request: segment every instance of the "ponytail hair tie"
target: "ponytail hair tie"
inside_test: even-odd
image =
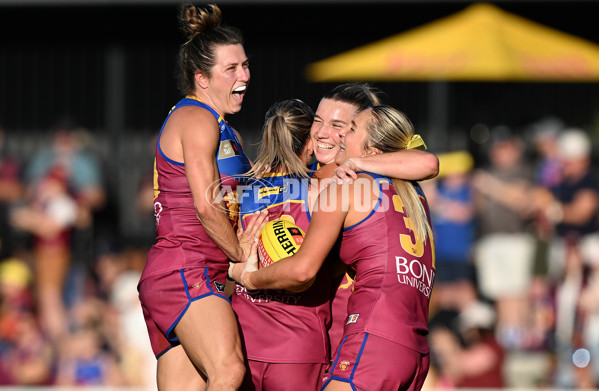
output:
[[[422,138],[419,134],[414,134],[406,146],[405,149],[415,149],[426,150],[427,148],[426,144]]]

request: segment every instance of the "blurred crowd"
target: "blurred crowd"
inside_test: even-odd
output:
[[[136,287],[145,259],[147,248],[122,242],[116,233],[116,218],[106,216],[108,193],[101,160],[91,147],[93,143],[90,133],[65,120],[52,130],[50,142],[37,149],[29,159],[23,160],[9,154],[4,146],[5,132],[0,134],[0,385],[55,386],[106,386],[155,388],[155,359],[150,348]],[[142,187],[138,196],[148,204],[141,205],[140,213],[152,215],[152,202],[145,193],[151,192],[151,185]]]
[[[589,130],[572,128],[555,118],[545,118],[518,132],[505,126],[491,129],[480,150],[437,151],[440,161],[439,177],[422,183],[430,206],[434,228],[437,270],[430,315],[431,368],[425,387],[431,389],[527,387],[560,388],[595,388],[599,386],[599,184],[593,174],[593,139]],[[24,160],[7,153],[0,130],[0,385],[112,386],[155,387],[155,360],[150,348],[136,288],[149,246],[128,245],[106,221],[107,189],[100,157],[89,148],[91,136],[68,123],[53,129],[52,141]],[[140,214],[152,216],[152,185],[150,177],[141,179],[137,202]]]
[[[483,159],[475,160],[470,150],[439,152],[440,174],[435,180],[423,183],[431,209],[435,238],[437,275],[431,303],[430,334],[432,365],[429,383],[436,388],[527,387],[592,389],[599,386],[599,229],[597,223],[599,200],[599,185],[594,176],[592,163],[593,141],[589,130],[569,127],[557,118],[544,118],[517,133],[504,126],[490,130]]]

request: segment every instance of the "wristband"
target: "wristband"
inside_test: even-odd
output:
[[[244,270],[241,275],[240,280],[241,285],[243,285],[246,289],[247,290],[256,290],[257,288],[249,281],[249,277],[248,276],[253,272],[249,272],[249,274],[246,274],[246,271]],[[244,277],[246,277],[245,280],[244,282]]]
[[[229,262],[228,275],[229,279],[234,280],[233,273],[234,265],[236,265],[232,262]]]

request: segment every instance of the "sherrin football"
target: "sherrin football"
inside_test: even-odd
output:
[[[265,267],[284,258],[291,256],[296,253],[303,242],[305,234],[299,227],[290,221],[285,219],[279,219],[270,221],[261,229],[258,241],[258,254],[261,267]]]

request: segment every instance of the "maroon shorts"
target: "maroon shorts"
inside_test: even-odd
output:
[[[334,296],[331,302],[331,314],[332,322],[328,332],[331,345],[331,352],[335,352],[342,339],[344,333],[344,329],[347,319],[347,307],[349,299],[352,293],[354,281],[345,273],[343,276],[338,288],[335,292]]]
[[[322,390],[333,380],[349,383],[354,390],[399,390],[416,391],[421,389],[428,373],[430,358],[429,354],[423,354],[402,345],[368,333],[358,333],[345,336],[333,358],[331,366],[322,377]]]
[[[316,390],[319,383],[319,379],[325,364],[311,363],[270,363],[251,360],[247,360],[249,368],[246,372],[246,376],[240,391],[293,391]]]
[[[172,347],[179,345],[179,341],[173,331],[175,327],[186,312],[192,302],[213,295],[229,301],[224,292],[226,277],[226,272],[204,267],[176,270],[171,272],[149,277],[140,282],[138,289],[144,316],[154,354],[158,358]]]

